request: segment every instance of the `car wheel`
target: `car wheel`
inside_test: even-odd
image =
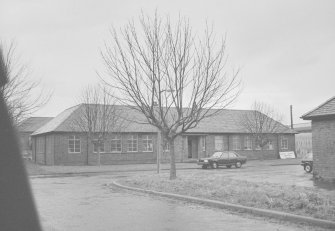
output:
[[[225,166],[228,168],[229,168],[233,167],[230,165]]]
[[[312,170],[312,166],[310,164],[306,164],[304,168],[307,173],[310,173]]]
[[[241,168],[242,164],[241,162],[236,162],[235,167],[237,168]]]
[[[219,168],[218,167],[218,166],[217,162],[213,162],[212,164],[212,168],[215,169]]]
[[[202,165],[202,169],[207,169],[207,165]]]

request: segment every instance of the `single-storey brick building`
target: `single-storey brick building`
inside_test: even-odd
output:
[[[284,151],[295,151],[294,131],[280,123],[281,132],[269,135],[271,141],[262,149],[256,147],[252,138],[246,131],[241,124],[235,120],[245,113],[250,113],[253,111],[243,110],[222,110],[213,117],[205,119],[199,123],[197,127],[190,130],[175,139],[175,144],[176,162],[185,162],[199,158],[208,156],[219,150],[235,150],[239,153],[248,157],[248,159],[274,159],[279,158],[279,152]],[[86,135],[79,130],[69,125],[77,118],[84,104],[80,104],[64,111],[32,134],[33,146],[33,158],[38,164],[55,165],[97,165],[97,147],[88,140]],[[111,133],[105,141],[104,146],[101,151],[101,164],[151,163],[157,162],[157,145],[158,129],[148,124],[142,124],[132,122],[120,132],[116,133]],[[125,115],[140,118],[144,121],[143,115],[138,112],[122,106],[113,106],[125,111]],[[169,147],[166,146],[162,157],[162,161],[169,161]]]
[[[305,120],[312,120],[312,139],[313,161],[313,173],[314,177],[326,180],[330,180],[335,181],[335,96],[311,111],[304,114],[301,118]]]

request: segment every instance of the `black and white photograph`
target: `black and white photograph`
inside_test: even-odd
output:
[[[230,230],[245,231],[322,231],[335,230],[335,1],[331,0],[194,0],[165,1],[159,0],[94,0],[0,0],[0,231],[212,231]]]

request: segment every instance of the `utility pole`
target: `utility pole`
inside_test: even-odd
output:
[[[158,130],[157,141],[157,171],[158,175],[160,172],[160,165],[161,151],[162,147],[161,149],[162,144],[161,146],[162,141],[161,143],[162,139],[161,132],[162,131]]]
[[[293,129],[293,113],[292,110],[293,112],[292,105],[290,105],[290,106],[290,113],[291,125],[291,129]]]

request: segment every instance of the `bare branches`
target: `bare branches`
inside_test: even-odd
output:
[[[111,95],[107,93],[106,89],[99,86],[87,86],[83,91],[81,96],[79,100],[82,105],[81,110],[72,122],[71,125],[74,130],[78,130],[78,129],[82,132],[87,133],[90,139],[99,139],[103,140],[108,134],[112,133],[118,133],[124,128],[125,124],[122,114],[122,110],[115,105],[114,101]]]
[[[16,56],[15,47],[13,41],[6,50],[5,46],[0,42],[0,51],[3,59],[3,63],[1,69],[5,71],[8,78],[6,84],[0,87],[0,93],[3,97],[7,105],[10,114],[14,123],[17,124],[27,117],[36,112],[39,108],[43,106],[48,102],[51,97],[51,94],[45,94],[42,90],[39,94],[35,91],[40,85],[39,81],[29,79],[29,74],[28,68],[20,63]]]
[[[148,122],[162,130],[173,131],[169,133],[172,138],[193,127],[202,119],[209,116],[216,112],[213,108],[221,109],[227,107],[238,96],[239,84],[236,72],[232,77],[228,77],[224,70],[226,62],[225,51],[225,40],[218,44],[214,39],[213,31],[207,28],[203,39],[197,38],[193,33],[188,21],[179,17],[175,27],[168,18],[164,21],[156,15],[152,19],[142,14],[138,20],[142,30],[138,30],[133,20],[123,29],[117,32],[114,28],[111,32],[112,38],[112,45],[106,45],[102,55],[111,79],[105,81],[118,93],[118,99],[122,104],[135,105],[148,118]]]
[[[203,119],[211,116],[227,106],[237,98],[239,91],[239,81],[235,72],[230,76],[226,71],[225,40],[217,42],[212,29],[206,28],[203,38],[195,35],[187,19],[179,17],[176,23],[171,23],[169,16],[164,20],[156,14],[151,18],[143,14],[139,17],[138,24],[133,21],[129,22],[122,30],[111,30],[111,44],[105,44],[105,48],[102,52],[102,57],[107,68],[109,79],[103,79],[115,92],[119,103],[137,107],[135,109],[144,114],[148,122],[160,130],[165,139],[173,141],[177,136],[196,126]]]
[[[70,124],[71,129],[75,131],[79,131],[85,134],[90,142],[98,147],[98,162],[100,166],[100,150],[104,143],[107,137],[112,133],[118,133],[127,126],[127,121],[123,119],[122,111],[114,102],[113,98],[106,90],[106,89],[99,86],[89,86],[84,89],[80,98],[81,105],[80,109],[76,115],[75,115]]]
[[[258,102],[254,102],[252,107],[252,111],[245,113],[240,119],[240,123],[253,137],[257,146],[261,147],[265,146],[269,141],[269,134],[274,134],[282,132],[283,126],[280,122],[282,121],[282,116],[276,113],[274,109],[264,103]]]

